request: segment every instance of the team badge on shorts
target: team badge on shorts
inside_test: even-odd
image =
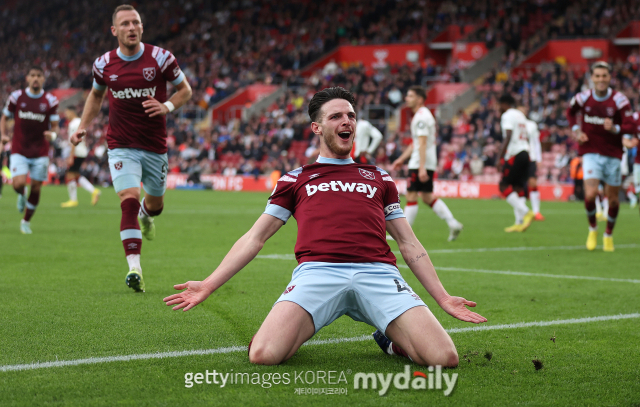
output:
[[[360,175],[367,179],[371,180],[375,180],[375,175],[373,172],[359,168]]]
[[[143,74],[144,78],[148,81],[152,81],[155,77],[156,73],[155,71],[155,67],[149,67],[143,69]]]
[[[285,295],[292,291],[295,287],[295,285],[288,287],[283,293],[283,295]]]
[[[121,160],[120,162],[118,162],[114,164],[114,168],[117,170],[121,170],[123,166],[123,164]]]

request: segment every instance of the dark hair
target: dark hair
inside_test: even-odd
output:
[[[67,107],[66,106],[66,110],[69,110],[75,112],[73,113],[77,113],[77,108],[75,106],[71,105]]]
[[[611,67],[607,62],[603,61],[598,61],[591,65],[590,69],[590,73],[593,74],[594,70],[598,68],[602,68],[607,69],[608,72],[611,73]]]
[[[316,122],[319,116],[322,106],[326,103],[334,99],[343,99],[349,102],[353,107],[355,104],[355,99],[352,93],[341,87],[337,86],[323,89],[315,94],[309,103],[308,112],[312,122]]]
[[[44,72],[43,68],[37,65],[31,65],[28,71],[26,72],[28,73],[33,70],[36,70],[44,74]]]
[[[123,11],[138,11],[131,5],[127,4],[123,4],[118,6],[117,6],[112,16],[112,23],[115,25],[116,16],[118,12]]]
[[[408,91],[413,91],[417,96],[422,97],[425,102],[427,98],[427,95],[425,90],[423,87],[416,85],[409,87]]]
[[[506,104],[509,106],[513,106],[517,103],[516,102],[514,98],[511,94],[504,94],[499,98],[498,102],[501,104]]]

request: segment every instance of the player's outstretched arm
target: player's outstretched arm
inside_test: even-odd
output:
[[[75,132],[69,138],[70,142],[75,146],[79,144],[83,137],[87,135],[86,129],[97,116],[101,108],[105,94],[105,90],[99,90],[93,87],[86,100],[81,119],[81,122]]]
[[[191,281],[173,286],[177,290],[186,290],[180,293],[169,296],[163,299],[167,306],[174,305],[173,310],[183,309],[183,311],[187,311],[202,302],[243,268],[259,253],[267,240],[277,232],[285,222],[268,214],[262,214],[250,230],[237,241],[213,273],[203,281]]]
[[[467,309],[466,306],[475,307],[476,303],[465,299],[461,297],[450,296],[445,289],[439,279],[432,263],[426,251],[415,235],[405,218],[399,218],[385,222],[387,230],[395,240],[406,263],[420,282],[441,307],[449,314],[454,317],[463,321],[475,323],[487,322],[487,319],[480,315]]]

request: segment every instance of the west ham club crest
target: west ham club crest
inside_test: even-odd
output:
[[[367,179],[371,180],[375,180],[375,175],[373,172],[359,168],[360,175]]]
[[[152,81],[155,77],[156,73],[155,71],[155,67],[149,67],[143,69],[143,74],[144,78],[148,81]]]

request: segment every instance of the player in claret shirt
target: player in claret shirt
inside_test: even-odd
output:
[[[611,76],[611,67],[605,62],[600,61],[593,64],[590,73],[595,88],[574,95],[567,111],[567,117],[573,130],[573,134],[579,143],[579,153],[582,157],[585,189],[585,204],[589,225],[589,232],[586,246],[588,250],[594,250],[597,245],[596,198],[600,181],[605,182],[605,194],[609,199],[608,219],[603,241],[603,250],[609,252],[614,251],[612,233],[619,210],[619,200],[618,195],[622,180],[621,175],[621,159],[623,152],[623,134],[635,134],[636,126],[633,120],[629,101],[625,95],[610,88]],[[582,125],[577,124],[577,114],[582,114]]]
[[[404,259],[422,285],[446,312],[461,320],[476,323],[486,322],[485,318],[467,309],[465,305],[473,307],[477,304],[463,298],[450,296],[440,282],[426,251],[416,238],[401,209],[395,183],[386,172],[372,165],[357,164],[349,157],[356,129],[356,117],[353,96],[343,88],[327,88],[315,94],[309,105],[312,131],[320,138],[320,156],[316,163],[304,166],[286,174],[277,182],[264,213],[247,233],[238,240],[214,272],[203,281],[190,281],[173,287],[178,290],[186,290],[165,298],[166,304],[187,311],[203,301],[244,267],[257,255],[267,240],[283,226],[292,215],[297,219],[298,235],[295,252],[299,265],[294,271],[291,281],[272,309],[249,345],[249,358],[252,363],[271,365],[281,363],[293,356],[300,346],[322,328],[344,314],[378,328],[373,336],[386,353],[394,353],[409,357],[417,364],[428,365],[457,366],[458,355],[452,340],[422,300],[407,284],[396,267],[396,260],[387,243],[385,235],[387,231],[395,238]]]
[[[149,240],[155,239],[155,226],[152,218],[161,214],[168,170],[166,120],[164,116],[185,104],[191,96],[191,89],[175,58],[169,51],[141,42],[143,27],[139,13],[130,4],[116,7],[112,20],[111,33],[118,38],[119,48],[108,52],[95,60],[93,67],[94,84],[86,102],[78,130],[71,137],[72,144],[77,145],[86,134],[86,129],[99,112],[106,92],[109,97],[109,123],[107,138],[110,171],[115,189],[120,199],[122,213],[120,234],[129,268],[125,283],[137,292],[145,291],[140,262],[142,235]],[[167,82],[171,82],[178,90],[171,97],[167,97]],[[145,198],[140,203],[140,185],[142,181],[145,192]]]
[[[5,106],[0,119],[0,151],[4,148],[5,144],[12,140],[10,162],[13,189],[18,193],[17,209],[20,213],[24,212],[24,216],[21,222],[20,229],[22,234],[31,234],[30,221],[39,202],[42,183],[47,179],[49,160],[49,152],[50,142],[56,139],[59,128],[59,116],[57,112],[58,102],[57,98],[43,89],[45,79],[43,70],[35,65],[29,71],[26,77],[28,85],[26,89],[12,92]],[[14,118],[13,139],[9,137],[7,126],[7,118]],[[24,195],[28,173],[31,179],[31,188],[28,198]]]

